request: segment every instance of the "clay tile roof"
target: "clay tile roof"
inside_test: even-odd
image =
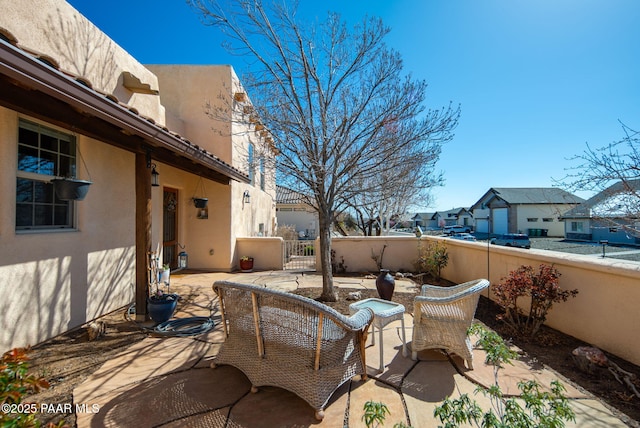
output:
[[[285,187],[277,185],[276,188],[276,203],[281,204],[309,204],[311,199],[307,196],[301,193]]]

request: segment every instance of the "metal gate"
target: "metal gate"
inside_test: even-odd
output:
[[[283,265],[285,270],[311,270],[315,271],[316,267],[315,256],[315,241],[311,240],[290,240],[284,241],[283,256]]]

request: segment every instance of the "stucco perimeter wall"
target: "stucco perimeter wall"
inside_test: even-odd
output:
[[[245,256],[254,258],[254,270],[283,270],[283,248],[284,242],[282,238],[278,237],[251,237],[249,238],[236,238],[236,252],[237,256],[235,261],[236,267],[239,266],[239,259]]]
[[[341,263],[343,259],[347,272],[376,272],[378,268],[376,262],[371,256],[380,257],[384,247],[384,253],[382,257],[382,268],[397,271],[413,271],[415,262],[418,256],[418,249],[419,239],[412,237],[385,236],[387,237],[341,237],[332,239],[332,249],[335,253],[335,263]],[[316,254],[316,266],[320,267],[319,250]]]
[[[561,273],[560,284],[561,289],[579,289],[577,297],[555,305],[551,310],[546,324],[558,330],[587,342],[636,364],[640,364],[640,341],[636,340],[640,327],[640,319],[637,306],[640,301],[640,264],[593,256],[576,255],[557,252],[508,248],[477,242],[468,242],[436,237],[421,237],[423,241],[440,240],[446,243],[449,255],[449,262],[443,273],[444,278],[458,283],[478,278],[487,278],[495,285],[510,272],[522,265],[529,265],[537,268],[542,263],[554,265]],[[372,250],[376,251],[386,244],[382,267],[394,270],[412,270],[411,261],[417,258],[417,238],[376,237],[372,238],[333,238],[333,247],[339,260],[342,256],[349,272],[374,271],[376,267],[371,257]]]

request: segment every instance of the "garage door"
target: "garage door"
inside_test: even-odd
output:
[[[476,220],[476,227],[475,231],[481,233],[488,233],[488,221],[485,219],[480,219]]]
[[[493,209],[493,234],[504,234],[508,233],[508,209],[506,208]]]

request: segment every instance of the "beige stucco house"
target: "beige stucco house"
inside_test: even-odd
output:
[[[286,226],[295,227],[298,237],[304,239],[316,239],[318,231],[318,216],[317,212],[310,204],[310,199],[300,193],[288,188],[281,186],[277,186],[276,191],[276,199],[277,221],[279,226]]]
[[[433,216],[435,220],[437,225],[441,228],[447,226],[459,225],[466,226],[473,226],[473,217],[470,211],[463,207],[459,207],[444,211],[437,211]]]
[[[522,233],[534,236],[543,236],[564,237],[564,222],[560,219],[563,214],[585,200],[559,188],[491,188],[470,208],[475,222],[475,231],[492,235],[511,233]]]
[[[189,268],[229,271],[237,267],[236,239],[243,237],[272,235],[275,225],[274,149],[271,137],[253,114],[250,100],[231,66],[143,66],[63,0],[0,0],[0,183],[3,190],[0,205],[0,290],[4,297],[0,303],[0,350],[40,342],[135,300],[138,318],[145,316],[148,251],[162,248],[164,262],[175,266],[178,252],[187,251]],[[71,176],[92,182],[84,200],[60,200],[52,179]],[[193,197],[208,198],[206,209],[195,207]],[[152,186],[152,171],[158,172],[158,186]]]

